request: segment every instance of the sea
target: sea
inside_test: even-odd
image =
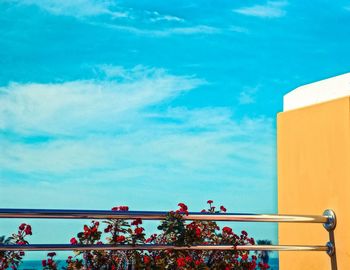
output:
[[[23,261],[23,262],[19,268],[21,270],[38,270],[42,269],[41,261],[35,260],[25,260],[27,261]],[[270,269],[268,270],[278,270],[279,268],[278,258],[270,258],[269,265],[270,265]],[[65,262],[63,261],[58,261],[59,265],[59,270],[60,268],[65,266]]]

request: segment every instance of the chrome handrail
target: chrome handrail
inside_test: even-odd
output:
[[[190,250],[248,250],[287,251],[326,251],[330,256],[334,255],[335,248],[332,240],[324,245],[255,245],[241,246],[219,245],[206,245],[184,246],[162,245],[113,245],[104,244],[98,245],[81,245],[59,244],[38,244],[20,245],[0,244],[0,251],[49,251],[75,250],[79,251],[94,250]],[[133,219],[140,218],[146,220],[164,220],[169,212],[159,211],[122,211],[100,210],[73,210],[51,209],[3,209],[0,209],[0,218],[23,218],[36,219],[40,218],[47,219]],[[236,213],[212,213],[192,212],[182,216],[186,220],[219,221],[252,222],[307,223],[321,223],[331,234],[334,230],[336,225],[336,218],[335,213],[331,210],[327,210],[321,215],[295,215],[273,214],[258,214]]]
[[[71,250],[78,251],[101,250],[145,250],[149,251],[160,250],[212,250],[231,251],[235,250],[246,251],[259,251],[263,250],[272,251],[324,251],[328,252],[330,247],[326,246],[315,246],[293,245],[252,245],[244,246],[240,245],[236,246],[228,245],[205,245],[185,246],[163,245],[153,245],[149,244],[143,245],[112,245],[106,244],[82,245],[60,244],[41,244],[19,245],[0,245],[0,251],[61,251],[67,251]]]
[[[146,220],[161,220],[166,218],[168,212],[156,211],[118,211],[96,210],[63,210],[41,209],[0,209],[0,218],[34,218],[57,219],[133,219],[140,218]],[[247,222],[281,222],[304,223],[321,223],[325,224],[331,222],[330,220],[331,216],[327,215],[294,215],[272,214],[258,214],[236,213],[212,213],[192,212],[182,217],[187,220],[201,220],[224,221]]]

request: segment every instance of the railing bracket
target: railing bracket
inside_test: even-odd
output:
[[[328,247],[327,254],[332,257],[335,253],[335,248],[332,242],[327,242],[326,246]]]
[[[324,224],[324,228],[328,231],[333,231],[335,229],[336,225],[336,216],[334,211],[330,209],[328,209],[324,211],[323,215],[328,218],[327,222],[325,223]]]

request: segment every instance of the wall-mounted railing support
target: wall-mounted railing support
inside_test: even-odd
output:
[[[328,209],[324,211],[323,216],[328,217],[328,220],[324,223],[324,227],[325,227],[327,231],[333,231],[335,229],[336,225],[336,216],[334,211],[329,209]]]

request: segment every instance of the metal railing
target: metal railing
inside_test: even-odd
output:
[[[51,244],[39,244],[17,245],[0,244],[0,251],[58,251],[75,250],[79,251],[96,250],[188,250],[220,250],[271,251],[319,251],[326,252],[331,256],[335,256],[335,249],[333,233],[336,225],[336,218],[335,213],[331,210],[327,210],[321,215],[296,215],[266,214],[258,214],[208,213],[190,213],[182,217],[186,220],[219,221],[250,222],[267,222],[290,223],[318,223],[323,225],[330,235],[330,241],[323,245],[255,245],[241,246],[219,245],[205,245],[185,246],[163,245],[146,244],[142,245],[111,245],[105,244],[89,245]],[[164,220],[169,212],[149,211],[127,211],[123,212],[119,211],[89,210],[57,210],[35,209],[0,209],[0,219],[9,218],[48,219],[133,219],[140,218],[144,220]]]

